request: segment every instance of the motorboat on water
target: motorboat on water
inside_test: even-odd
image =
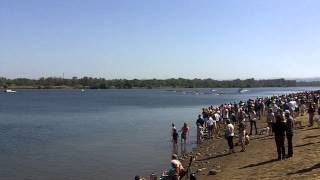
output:
[[[239,93],[245,93],[249,91],[249,90],[241,88],[240,90],[239,88]]]
[[[16,91],[9,89],[5,89],[4,92],[9,93],[16,93]]]

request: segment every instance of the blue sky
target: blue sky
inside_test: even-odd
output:
[[[241,79],[254,77],[258,79],[283,77],[288,78],[296,78],[320,76],[320,0],[227,0],[203,0],[195,1],[183,0],[179,1],[169,0],[38,0],[0,0],[0,76],[12,78],[20,77],[35,78],[53,76],[60,76],[64,73],[66,77],[79,76],[103,77],[109,79],[118,78],[137,79],[160,78],[158,79],[182,77],[186,78]]]

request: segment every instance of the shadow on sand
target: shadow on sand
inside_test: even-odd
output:
[[[305,143],[307,144],[303,144],[294,146],[295,147],[302,147],[315,144],[316,143]]]
[[[199,161],[206,161],[212,159],[214,159],[226,156],[230,155],[230,153],[225,153],[227,154],[223,154],[219,155],[206,158],[197,160],[197,161],[201,162]]]
[[[275,137],[273,136],[263,136],[261,137],[257,137],[251,139],[253,140],[267,140],[272,139]]]
[[[302,139],[307,139],[320,137],[320,135],[316,135],[314,136],[307,136]]]
[[[320,168],[320,163],[316,164],[311,167],[299,170],[299,171],[293,173],[289,173],[286,175],[292,175],[306,173],[312,171],[312,170]]]
[[[314,128],[303,129],[300,131],[307,131],[311,130],[320,129],[316,127]]]
[[[277,159],[273,159],[266,161],[254,164],[250,164],[246,166],[240,168],[238,169],[243,169],[253,167],[264,165],[270,163],[277,161],[279,160]]]
[[[310,145],[319,144],[320,142],[320,141],[318,142],[311,142],[304,144],[293,146],[296,147],[302,147]]]

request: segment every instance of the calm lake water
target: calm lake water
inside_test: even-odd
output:
[[[191,140],[183,151],[188,151],[195,145],[195,120],[200,112],[202,107],[241,100],[245,100],[249,98],[289,93],[300,91],[320,89],[320,88],[299,88],[261,88],[251,89],[246,93],[240,94],[238,89],[180,89],[175,91],[159,90],[88,90],[83,93],[78,90],[19,90],[16,94],[0,93],[0,179],[11,180],[110,180],[131,180],[136,174],[147,175],[153,172],[160,173],[160,171],[169,167],[169,159],[172,152],[172,146],[170,140],[171,122],[175,122],[179,129],[185,121],[191,125]]]

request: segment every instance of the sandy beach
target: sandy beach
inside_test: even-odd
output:
[[[221,139],[207,140],[193,151],[189,156],[193,154],[196,158],[191,167],[191,172],[196,172],[197,178],[201,180],[222,179],[320,179],[320,162],[319,164],[320,150],[319,129],[316,122],[313,128],[307,126],[308,115],[295,117],[295,120],[301,120],[303,127],[295,129],[294,140],[293,138],[294,153],[293,157],[285,160],[278,161],[275,142],[273,136],[259,135],[251,136],[251,140],[245,152],[240,152],[241,148],[237,145],[235,149],[236,152],[232,154],[228,154],[228,147],[225,139]],[[262,119],[257,121],[259,128],[266,126],[266,120],[264,116]],[[183,164],[187,167],[187,156],[183,157],[182,158]],[[238,141],[237,137],[234,142]],[[286,152],[287,150],[287,143],[286,145]]]

